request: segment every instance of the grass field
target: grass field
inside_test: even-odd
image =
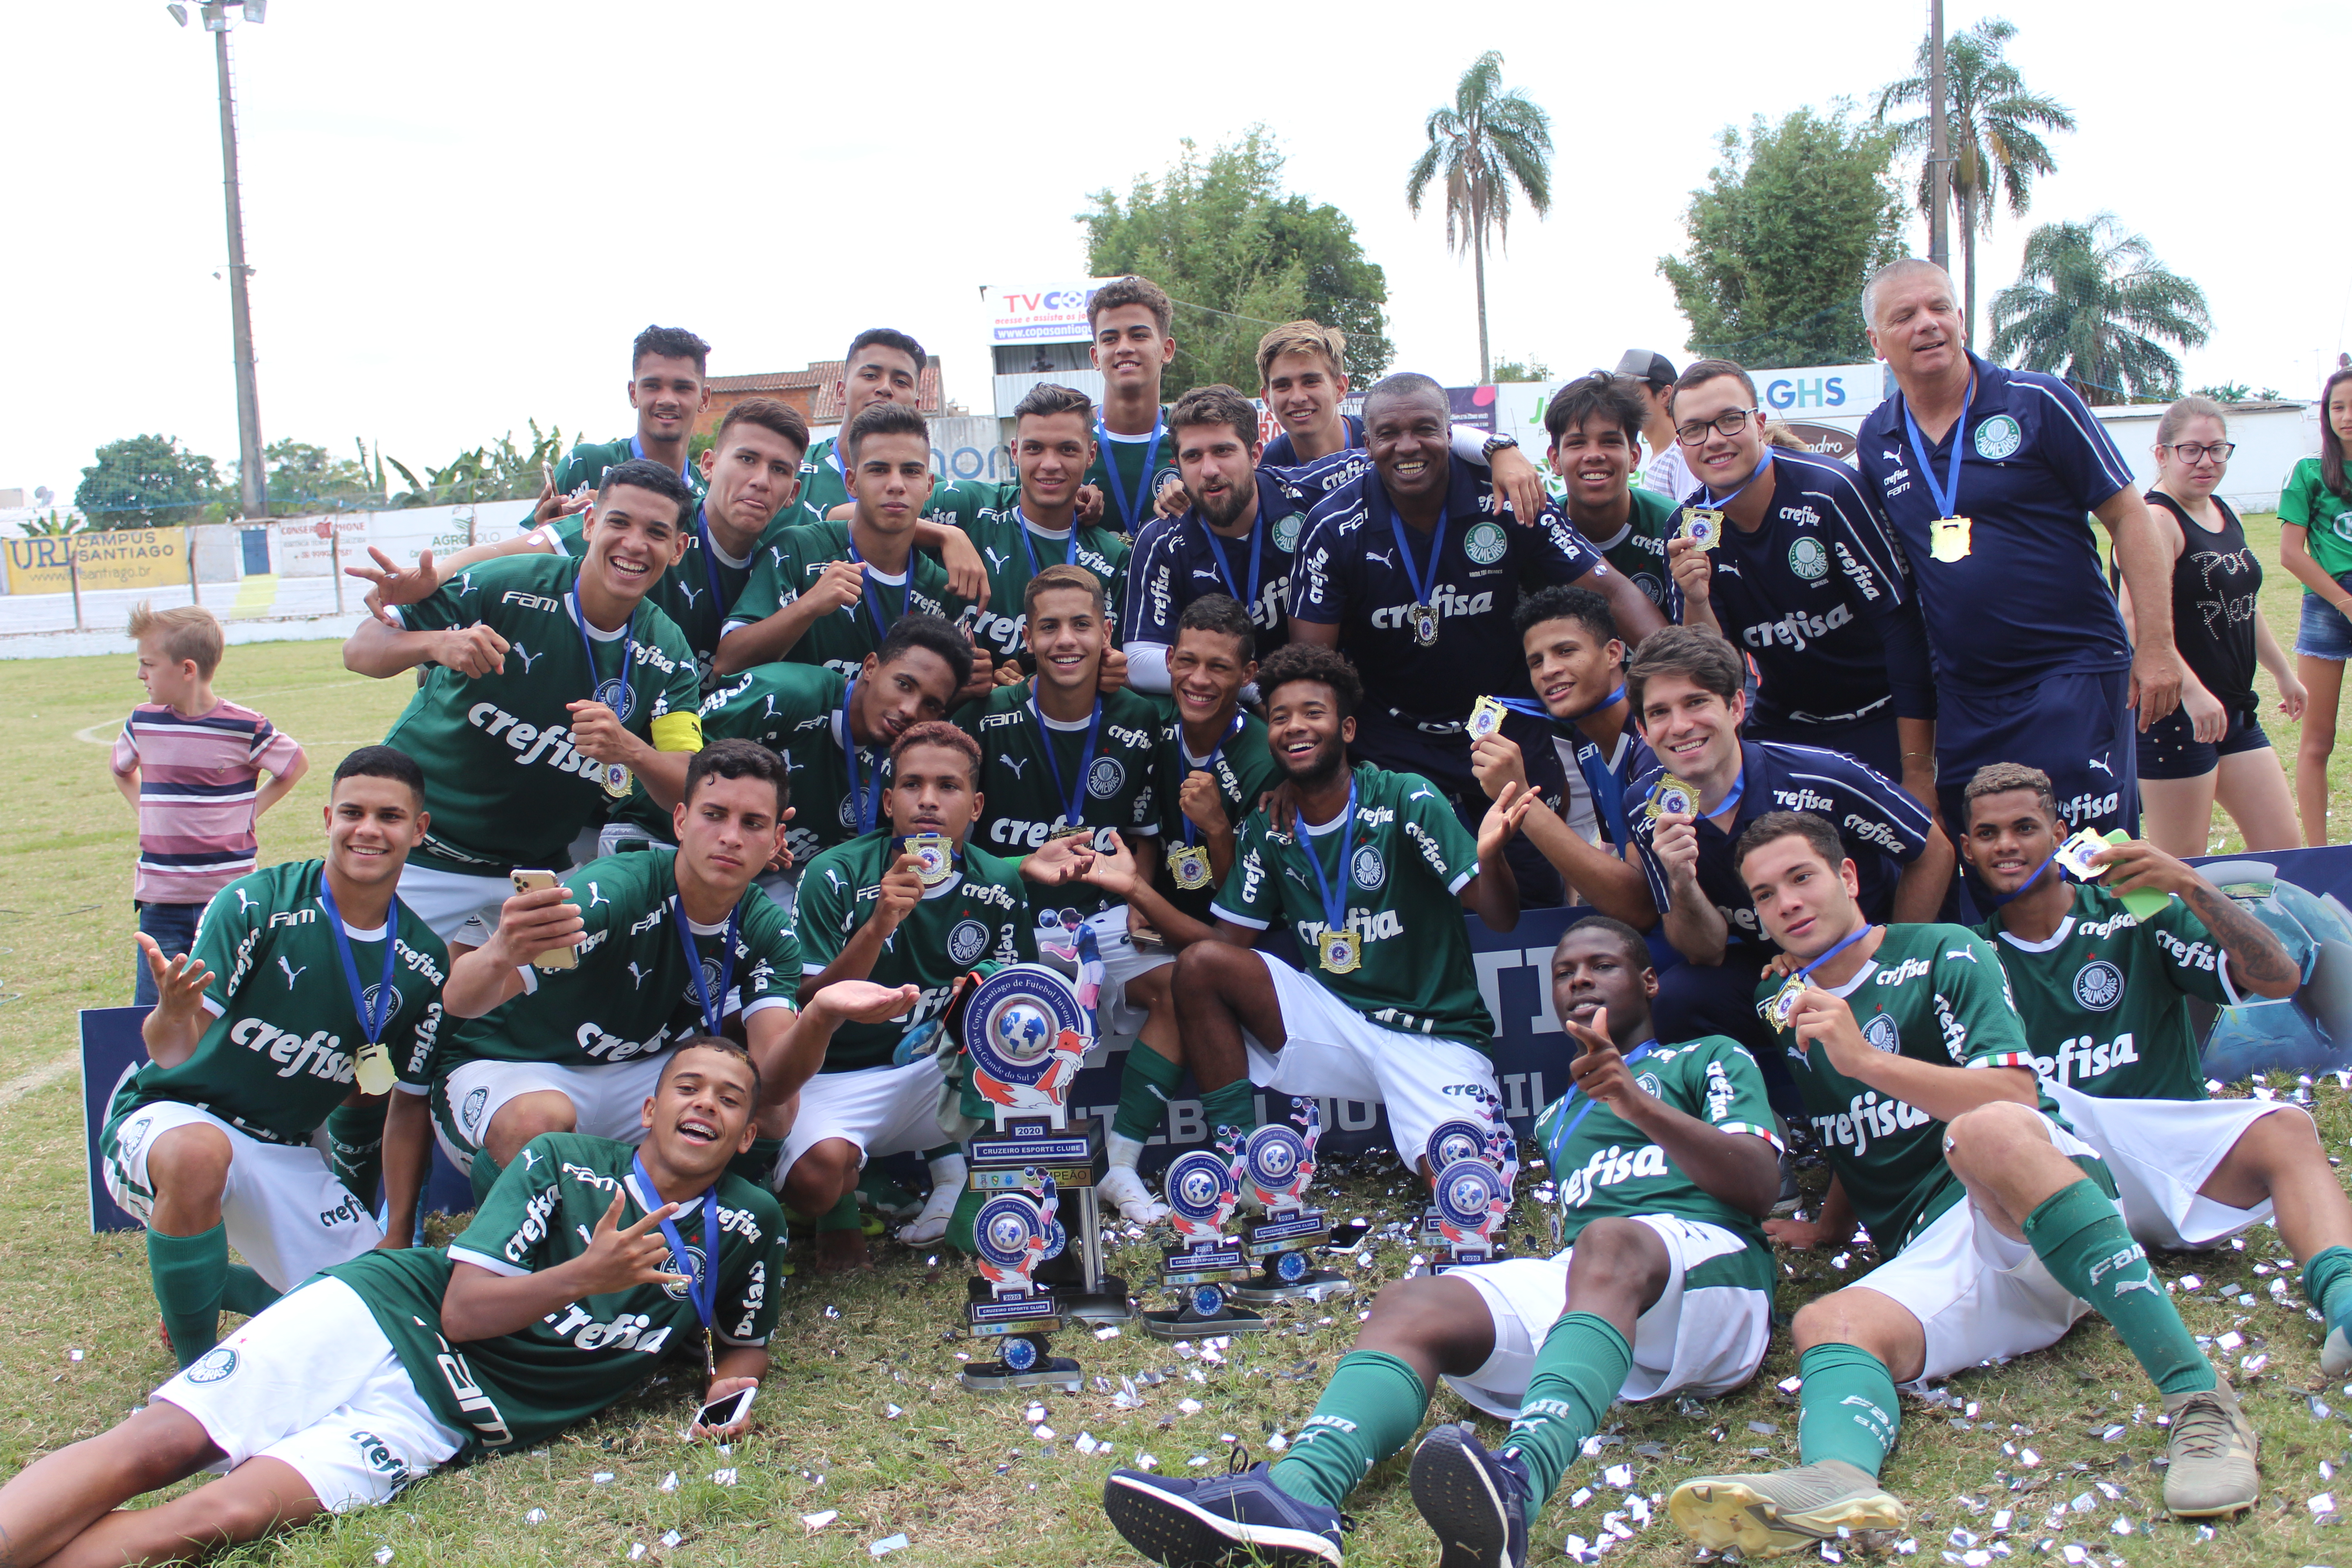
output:
[[[1278,1332],[1235,1342],[1222,1365],[1149,1340],[1137,1326],[1099,1343],[1079,1331],[1057,1342],[1092,1378],[1087,1394],[1045,1399],[1050,1441],[1025,1419],[1027,1399],[969,1394],[954,1385],[964,1269],[891,1246],[870,1278],[789,1287],[759,1432],[726,1457],[677,1439],[691,1397],[682,1376],[540,1451],[430,1479],[386,1508],[247,1550],[236,1561],[341,1565],[540,1563],[687,1564],[870,1563],[869,1543],[904,1533],[892,1564],[1029,1564],[1045,1568],[1132,1562],[1097,1504],[1107,1471],[1148,1452],[1164,1470],[1223,1469],[1230,1441],[1262,1458],[1274,1433],[1296,1433],[1378,1283],[1403,1274],[1412,1248],[1382,1239],[1349,1270],[1358,1290],[1322,1307],[1274,1308]],[[0,703],[17,714],[19,742],[0,763],[0,1187],[16,1218],[0,1235],[0,1474],[117,1421],[168,1374],[138,1236],[87,1232],[78,1075],[72,1070],[75,1009],[129,999],[131,818],[104,774],[103,742],[139,693],[127,659],[0,663]],[[2352,1547],[2305,1507],[2336,1486],[2318,1467],[2352,1463],[2352,1388],[2317,1388],[2316,1336],[2292,1280],[2273,1298],[2280,1248],[2265,1227],[2240,1252],[2160,1260],[2167,1278],[2202,1277],[2182,1310],[2200,1335],[2242,1335],[2228,1358],[2263,1437],[2264,1502],[2209,1541],[2194,1527],[2158,1522],[2160,1438],[2147,1383],[2104,1324],[2093,1318],[2050,1352],[1955,1378],[1938,1402],[1905,1401],[1905,1437],[1886,1479],[1915,1508],[1916,1562],[1940,1562],[1958,1529],[2030,1558],[2042,1541],[2095,1546],[2094,1562],[2295,1564],[2352,1562]],[[1795,1370],[1783,1335],[1753,1386],[1706,1406],[1619,1407],[1604,1450],[1575,1467],[1537,1531],[1536,1561],[1559,1563],[1565,1536],[1598,1537],[1629,1489],[1603,1483],[1604,1468],[1632,1466],[1631,1489],[1655,1499],[1689,1473],[1794,1462],[1795,1402],[1775,1386]],[[261,709],[310,748],[313,774],[262,826],[265,861],[313,854],[326,777],[343,751],[380,737],[411,689],[345,675],[329,643],[232,648],[220,691]],[[1354,1500],[1349,1562],[1379,1566],[1433,1561],[1397,1462],[1381,1468]],[[1332,1207],[1401,1221],[1417,1206],[1388,1171],[1360,1166],[1340,1182]],[[1786,1258],[1782,1311],[1864,1271],[1865,1253]],[[1609,1562],[1687,1563],[1694,1555],[1663,1521],[1618,1544]],[[2328,1147],[2352,1137],[2352,1102],[2331,1078],[2312,1091]],[[2290,643],[2296,589],[2273,569],[2263,608]],[[1158,1247],[1135,1242],[1118,1261],[1139,1289],[1153,1277]],[[1135,1410],[1114,1403],[1120,1377],[1161,1371]],[[1512,1226],[1521,1250],[1536,1250],[1542,1216],[1526,1202]],[[2249,518],[2249,536],[2274,560],[2275,521]],[[1468,1408],[1441,1392],[1433,1418],[1464,1418]],[[2265,721],[2290,758],[2295,726]],[[1073,1447],[1081,1433],[1107,1447],[1087,1457]],[[2339,768],[2335,809],[2352,807]]]

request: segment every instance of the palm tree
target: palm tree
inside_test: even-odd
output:
[[[2095,393],[2120,393],[2132,397],[2172,397],[2179,384],[2181,364],[2160,342],[2199,347],[2210,337],[2210,320],[2204,294],[2197,284],[2162,268],[2144,237],[2126,232],[2112,215],[2101,213],[2086,223],[2055,223],[2036,227],[2027,237],[2019,280],[1992,298],[1992,357],[2011,358],[2021,368],[2061,374],[2090,403]]]
[[[1481,384],[1490,382],[1484,255],[1489,227],[1499,244],[1506,239],[1515,183],[1539,218],[1549,214],[1551,141],[1548,113],[1516,89],[1501,89],[1502,53],[1491,50],[1481,55],[1459,79],[1454,103],[1431,111],[1425,127],[1430,144],[1408,175],[1408,208],[1417,216],[1428,184],[1444,174],[1447,246],[1453,251],[1466,244],[1473,251],[1476,282]]]
[[[1997,200],[2005,196],[2011,216],[2021,217],[2029,207],[2032,178],[2054,171],[2054,160],[2036,132],[2075,130],[2072,112],[2053,99],[2027,90],[2014,66],[2002,58],[2005,45],[2018,31],[2013,23],[1990,17],[1949,39],[1947,47],[1948,136],[1952,163],[1950,192],[1959,217],[1965,281],[1964,338],[1972,344],[1976,298],[1974,266],[1977,233],[1990,229]],[[1921,41],[1915,76],[1888,85],[1880,92],[1875,117],[1883,125],[1894,107],[1926,104],[1929,97],[1931,42]],[[1926,113],[1897,126],[1899,148],[1922,152],[1930,145],[1930,117]],[[1923,159],[1916,204],[1924,216],[1932,208],[1932,174]]]

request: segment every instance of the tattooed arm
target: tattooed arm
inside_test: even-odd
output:
[[[2102,852],[2095,863],[2108,874],[2102,885],[2117,894],[2145,887],[2174,894],[2202,921],[2227,959],[2239,990],[2275,1000],[2293,994],[2301,983],[2300,970],[2275,934],[2181,860],[2143,840],[2133,840]]]

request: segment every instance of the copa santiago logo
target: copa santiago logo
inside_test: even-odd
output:
[[[193,1384],[208,1384],[222,1382],[233,1374],[239,1365],[238,1352],[227,1346],[218,1346],[206,1352],[184,1369],[181,1375]]]
[[[2079,970],[2073,982],[2073,994],[2078,1005],[2089,1010],[2105,1012],[2115,1007],[2122,997],[2125,987],[2124,977],[2116,965],[2103,959],[2096,959],[2087,963]]]
[[[1464,552],[1474,564],[1490,565],[1501,560],[1507,552],[1508,541],[1502,526],[1491,521],[1481,521],[1469,530],[1464,540]]]
[[[1294,511],[1276,523],[1272,531],[1272,539],[1277,550],[1285,553],[1294,553],[1300,534],[1302,515]]]
[[[1125,784],[1124,765],[1116,758],[1103,757],[1097,760],[1089,770],[1087,784],[1087,793],[1095,798],[1107,800],[1115,795]]]
[[[2021,429],[2014,418],[2004,413],[1988,417],[1977,428],[1974,437],[1975,447],[1979,457],[1995,461],[2005,459],[2014,454],[2022,444]]]
[[[594,700],[611,709],[625,724],[634,710],[635,696],[624,676],[599,681],[594,693]]]
[[[989,945],[988,928],[977,920],[966,919],[957,923],[949,933],[945,948],[951,962],[959,965],[968,964],[977,960]]]
[[[1828,552],[1817,538],[1807,535],[1799,537],[1790,546],[1788,556],[1789,569],[1798,577],[1809,582],[1819,581],[1827,574],[1830,564]]]
[[[1359,888],[1368,890],[1377,889],[1383,884],[1385,878],[1384,861],[1376,847],[1367,844],[1358,848],[1350,863],[1350,878]]]
[[[1898,1054],[1900,1050],[1899,1028],[1890,1015],[1880,1013],[1873,1016],[1864,1027],[1863,1031],[1865,1041],[1875,1049],[1887,1054]]]

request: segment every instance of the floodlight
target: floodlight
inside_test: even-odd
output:
[[[171,0],[166,5],[167,12],[180,26],[184,27],[188,25],[188,13],[185,5],[177,0]]]

